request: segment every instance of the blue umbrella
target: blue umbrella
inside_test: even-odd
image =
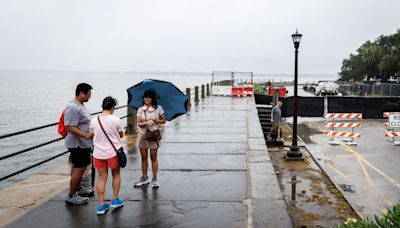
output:
[[[132,108],[137,109],[143,106],[143,95],[146,90],[151,90],[155,91],[157,99],[157,104],[161,105],[165,112],[165,116],[167,120],[171,120],[187,112],[187,105],[188,99],[186,95],[181,91],[173,84],[169,82],[159,80],[147,79],[133,86],[127,90],[129,99],[128,103]]]

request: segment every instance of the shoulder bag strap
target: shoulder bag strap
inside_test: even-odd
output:
[[[106,136],[112,146],[117,153],[118,151],[115,147],[107,134],[104,129],[102,125],[100,120],[100,116],[97,116],[98,121],[103,132]]]
[[[147,121],[146,111],[143,111],[145,116],[145,121]],[[159,129],[158,123],[157,125],[158,129]]]

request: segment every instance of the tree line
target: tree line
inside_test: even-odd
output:
[[[389,81],[400,80],[400,29],[398,29],[396,34],[388,35],[380,35],[374,42],[368,41],[361,45],[356,54],[350,54],[349,58],[343,60],[341,70],[339,74],[339,81],[375,81],[379,79],[384,82]]]

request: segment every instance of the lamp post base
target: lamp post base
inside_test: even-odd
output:
[[[292,145],[290,148],[290,149],[286,154],[286,158],[292,160],[296,159],[303,160],[304,158],[303,159],[303,154],[300,152],[299,147],[299,146]]]

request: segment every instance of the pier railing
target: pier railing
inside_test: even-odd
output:
[[[24,168],[11,173],[0,177],[0,181],[2,181],[12,177],[16,175],[31,169],[48,162],[55,159],[68,153],[70,151],[65,151],[56,155],[39,162],[36,163]],[[60,137],[55,139],[27,148],[8,154],[0,156],[0,161],[9,158],[37,149],[64,139],[64,137]],[[48,124],[45,125],[32,128],[11,133],[3,135],[0,135],[0,140],[3,139],[28,133],[31,132],[50,127],[58,125],[58,121],[54,123]],[[121,109],[127,107],[127,105],[122,106],[115,108],[117,109]],[[122,119],[127,118],[130,114],[120,117]],[[96,112],[91,114],[92,115],[96,115],[102,112]]]
[[[209,96],[211,95],[211,84],[201,84],[200,86],[188,87],[187,87],[185,91],[181,91],[188,97],[188,101],[187,105],[188,105],[187,109],[189,110],[193,103],[196,104],[202,99],[204,99]]]
[[[214,82],[211,84],[204,84],[190,88],[186,88],[186,91],[183,91],[189,99],[188,106],[189,111],[192,104],[197,105],[201,99],[203,99],[211,95],[211,90],[212,84],[217,85],[222,84],[222,82]],[[132,108],[127,105],[116,107],[116,111],[118,109],[127,108],[127,115],[120,117],[121,120],[127,118],[127,124],[125,127],[127,134],[136,134],[136,110]],[[31,165],[0,177],[0,181],[2,181],[10,178],[24,172],[39,166],[55,159],[70,152],[67,150],[63,152]],[[4,155],[0,155],[0,161],[22,154],[29,152],[34,150],[54,143],[60,141],[64,139],[64,137],[59,137],[27,148],[14,152]],[[0,135],[0,140],[11,137],[17,136],[58,125],[58,122],[52,123],[19,131],[2,135]],[[96,115],[101,113],[101,111],[90,114],[92,115]]]

